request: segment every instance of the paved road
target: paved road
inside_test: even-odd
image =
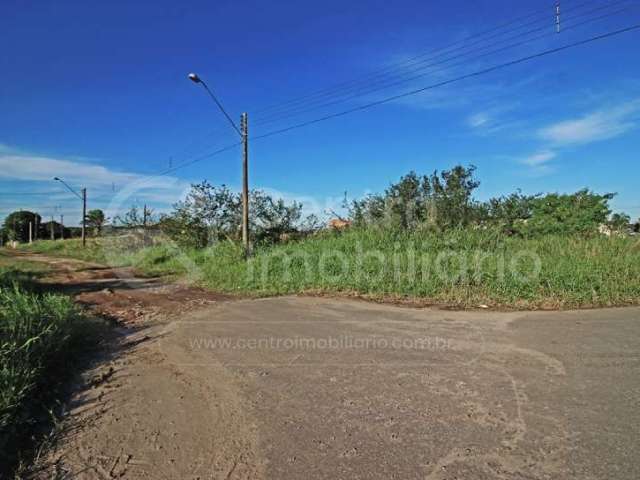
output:
[[[169,479],[486,479],[639,479],[640,471],[640,308],[552,313],[455,312],[406,308],[345,300],[304,297],[286,297],[256,300],[233,300],[182,286],[114,279],[113,272],[77,262],[58,261],[55,281],[78,293],[78,300],[126,323],[121,349],[94,370],[85,389],[79,389],[70,405],[64,436],[47,456],[48,467],[40,478],[84,478]]]
[[[267,479],[324,478],[521,479],[640,479],[637,451],[640,446],[640,309],[629,309],[556,313],[501,313],[416,310],[351,301],[294,297],[225,303],[194,313],[168,325],[158,346],[168,360],[185,372],[222,367],[229,375],[256,440],[254,461],[259,462]]]

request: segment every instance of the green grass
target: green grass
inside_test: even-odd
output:
[[[30,244],[22,244],[18,246],[18,251],[25,252],[38,253],[46,255],[72,258],[106,264],[107,260],[104,254],[104,247],[103,242],[99,239],[92,238],[87,240],[87,246],[83,247],[80,239],[56,240],[40,240]]]
[[[79,356],[97,341],[101,324],[84,318],[68,296],[32,291],[34,274],[41,272],[41,267],[20,260],[13,262],[2,254],[0,268],[0,478],[11,475],[21,462],[28,461],[30,454],[36,446],[34,439],[41,438],[52,421],[52,412],[63,394],[63,388]]]
[[[327,232],[299,241],[277,246],[258,248],[248,262],[244,261],[239,246],[226,242],[201,250],[175,248],[169,242],[141,249],[113,246],[105,238],[95,258],[117,265],[132,265],[145,274],[190,277],[202,285],[219,291],[255,295],[273,295],[295,293],[335,293],[364,296],[375,299],[409,301],[425,304],[442,304],[464,307],[484,305],[510,309],[596,307],[640,304],[640,240],[630,237],[591,237],[548,235],[530,239],[506,236],[491,230],[455,230],[442,233],[393,231],[376,229],[352,230],[339,233]],[[63,254],[76,256],[78,248],[58,246]]]

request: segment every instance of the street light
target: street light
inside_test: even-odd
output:
[[[86,188],[81,188],[82,195],[79,194],[63,180],[58,177],[54,177],[54,180],[60,182],[70,191],[76,196],[81,199],[83,203],[82,216],[82,228],[81,233],[82,243],[83,247],[86,246],[86,236],[85,232],[86,228]]]
[[[201,84],[227,119],[231,125],[241,138],[243,146],[242,183],[242,200],[243,206],[242,229],[242,236],[245,253],[248,257],[249,251],[249,210],[248,187],[248,117],[247,113],[241,113],[240,129],[233,121],[217,98],[204,81],[195,73],[189,73],[188,78],[196,84]]]

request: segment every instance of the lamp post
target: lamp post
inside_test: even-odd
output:
[[[201,84],[227,119],[235,131],[237,132],[241,139],[243,147],[242,178],[242,202],[243,206],[242,219],[242,239],[246,257],[250,254],[249,238],[249,209],[248,186],[248,117],[247,113],[241,113],[240,129],[227,113],[222,105],[204,81],[196,73],[189,73],[188,78],[196,84]]]
[[[81,194],[79,194],[65,182],[65,181],[58,177],[54,177],[54,180],[60,182],[70,191],[81,200],[83,205],[82,212],[82,226],[81,230],[82,246],[85,247],[86,245],[86,207],[87,197],[86,188],[81,188]]]

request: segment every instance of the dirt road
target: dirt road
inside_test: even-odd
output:
[[[56,260],[56,274],[49,280],[77,294],[78,301],[121,322],[120,337],[111,357],[89,375],[72,400],[58,446],[45,457],[40,478],[211,479],[579,479],[640,479],[637,451],[640,440],[640,308],[551,313],[456,312],[404,308],[337,299],[286,297],[255,300],[232,299],[192,288],[136,278],[127,270],[116,271],[77,262]]]

